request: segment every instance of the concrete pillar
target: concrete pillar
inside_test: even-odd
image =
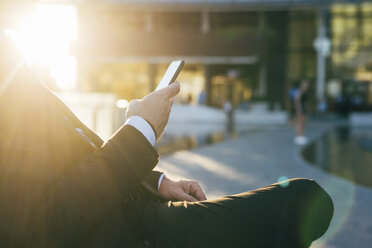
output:
[[[288,39],[288,34],[289,30],[288,25],[289,15],[289,11],[273,11],[265,14],[266,30],[272,34],[272,38],[268,39],[265,45],[267,55],[265,60],[266,66],[266,80],[267,84],[266,91],[266,95],[270,109],[278,108],[279,105],[284,106],[286,96],[285,85],[287,78]],[[276,42],[270,42],[270,39],[275,39]]]
[[[157,69],[157,65],[155,64],[150,63],[146,66],[148,67],[147,71],[149,79],[149,92],[150,92],[154,91],[157,85],[157,82],[155,82]]]
[[[202,13],[201,11],[201,33],[205,34],[210,32],[210,24],[209,13],[207,11],[203,11]]]
[[[267,75],[266,65],[265,63],[261,63],[260,65],[259,72],[259,82],[257,92],[256,92],[258,96],[262,97],[266,96],[267,90],[267,78],[266,73]]]
[[[261,62],[259,66],[258,85],[257,89],[255,90],[255,94],[258,96],[262,97],[266,96],[267,92],[266,93],[267,85],[267,78],[266,76],[267,70],[265,61],[260,60],[262,61]],[[260,34],[263,34],[265,30],[265,16],[264,12],[260,12],[259,15],[259,30]]]
[[[153,16],[151,12],[147,12],[146,14],[145,27],[145,31],[148,33],[152,33],[154,31]]]
[[[206,100],[206,104],[209,106],[213,105],[212,104],[212,100],[211,93],[212,95],[211,84],[211,65],[205,64],[204,67],[204,72],[205,84]]]
[[[316,50],[317,54],[317,64],[316,87],[316,94],[318,102],[323,101],[325,97],[325,91],[326,69],[326,58],[329,54],[330,50],[330,42],[327,36],[326,19],[326,15],[327,11],[326,8],[321,8],[318,10],[317,31],[317,37],[314,42],[314,46]]]

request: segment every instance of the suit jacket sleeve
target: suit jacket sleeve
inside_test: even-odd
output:
[[[47,197],[49,218],[48,219],[48,231],[58,240],[70,241],[74,243],[79,242],[86,246],[87,240],[104,235],[106,242],[112,242],[125,234],[118,232],[126,221],[124,217],[136,213],[124,213],[123,208],[125,200],[136,187],[147,177],[158,162],[158,155],[156,151],[141,133],[131,126],[123,126],[118,132],[99,149],[90,155],[63,175],[51,188]]]
[[[153,171],[146,177],[145,182],[147,182],[153,189],[158,190],[158,185],[160,176],[164,173],[162,172],[157,171]]]

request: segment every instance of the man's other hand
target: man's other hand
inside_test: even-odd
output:
[[[203,191],[198,183],[194,181],[189,181],[181,180],[177,182],[171,180],[166,177],[164,177],[160,186],[159,192],[165,197],[174,201],[186,201],[193,202],[207,200],[207,199]]]
[[[177,81],[164,88],[160,90],[152,92],[141,100],[134,100],[129,103],[126,114],[127,119],[133,116],[137,116],[141,117],[145,120],[150,123],[154,130],[157,139],[161,136],[167,124],[173,102],[172,98],[178,94],[180,90],[180,85]]]

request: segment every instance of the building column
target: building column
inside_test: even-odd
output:
[[[83,92],[85,91],[87,86],[86,83],[89,82],[88,75],[87,76],[88,70],[86,60],[76,56],[76,83],[75,90],[79,92]]]
[[[256,89],[255,90],[255,95],[261,97],[265,97],[267,93],[267,79],[266,75],[267,71],[265,60],[264,62],[261,58],[261,61],[259,65],[258,76],[258,84]],[[265,14],[264,12],[260,12],[259,15],[259,33],[262,34],[264,33],[265,29]]]
[[[263,62],[264,63],[260,63],[259,70],[259,83],[258,88],[256,93],[257,93],[256,95],[261,97],[265,97],[267,92],[267,81],[266,76],[267,72],[266,68],[266,64]]]
[[[147,70],[149,81],[149,92],[150,92],[154,91],[157,85],[157,82],[155,82],[156,77],[157,65],[155,64],[149,63],[147,66],[148,69]]]
[[[210,24],[209,13],[207,11],[203,11],[202,13],[201,11],[201,25],[200,29],[201,33],[205,34],[210,32]]]
[[[204,67],[204,71],[205,85],[206,101],[206,105],[211,106],[212,104],[212,100],[211,93],[212,95],[211,84],[211,65],[207,64],[205,64]]]
[[[326,20],[327,8],[321,8],[318,10],[317,31],[317,37],[314,42],[314,46],[317,53],[317,64],[316,87],[316,96],[319,103],[325,99],[325,91],[326,69],[326,59],[330,52],[330,42],[327,36],[327,29]]]
[[[266,66],[266,78],[267,86],[266,90],[267,96],[267,100],[270,110],[276,109],[279,105],[282,109],[285,104],[286,93],[285,90],[285,83],[287,79],[287,64],[288,52],[287,48],[288,44],[288,27],[289,11],[274,11],[266,14],[265,18],[267,30],[273,34],[273,36],[270,40],[266,40],[266,54],[267,54],[265,62]],[[271,41],[275,40],[275,42]]]
[[[151,12],[147,12],[145,18],[146,18],[145,21],[145,29],[146,33],[153,33],[154,29],[154,27],[153,16]]]

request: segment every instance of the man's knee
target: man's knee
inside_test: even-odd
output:
[[[305,242],[311,242],[317,239],[323,235],[328,228],[332,218],[334,209],[333,203],[331,198],[327,192],[317,183],[313,180],[309,179],[300,178],[296,179],[292,179],[289,184],[292,186],[296,196],[296,200],[298,204],[298,217],[299,219],[298,226],[301,231],[302,240]]]
[[[321,187],[312,179],[304,178],[294,178],[289,180],[290,184],[296,187],[300,187],[304,189],[304,188],[308,189],[312,189],[313,190],[319,188],[317,187]]]
[[[301,178],[290,179],[290,185],[295,188],[293,189],[304,204],[305,202],[308,209],[315,208],[314,211],[321,211],[323,216],[326,217],[323,222],[330,222],[333,216],[334,207],[333,202],[331,198],[327,192],[315,181],[311,179]]]

